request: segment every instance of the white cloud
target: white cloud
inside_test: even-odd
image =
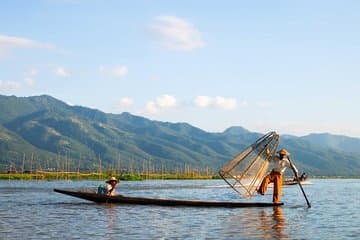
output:
[[[152,113],[157,113],[162,110],[167,109],[175,108],[177,106],[177,102],[176,98],[170,95],[165,94],[158,97],[154,100],[148,101],[146,104],[146,108],[147,112]]]
[[[128,107],[128,106],[132,106],[134,104],[134,100],[133,99],[128,97],[123,97],[125,98],[120,99],[120,105]]]
[[[21,89],[27,87],[31,87],[35,85],[35,81],[31,78],[25,78],[23,82],[15,81],[4,81],[0,80],[0,90],[16,90]]]
[[[20,82],[10,81],[4,81],[0,80],[0,90],[14,90],[18,89],[22,87],[22,84]]]
[[[219,96],[214,97],[204,96],[196,96],[194,100],[195,105],[202,108],[213,107],[219,108],[227,110],[232,110],[236,108],[237,106],[237,100],[234,98],[227,98]],[[247,104],[244,100],[241,105]]]
[[[2,35],[0,35],[0,56],[3,56],[7,54],[11,49],[18,48],[38,48],[53,49],[54,47],[53,45],[46,43],[35,41],[30,39],[12,36]]]
[[[120,65],[121,66],[117,66],[112,69],[112,71],[111,71],[113,76],[118,77],[125,77],[123,76],[127,75],[128,71],[128,68],[126,66]]]
[[[31,87],[35,85],[35,80],[31,78],[25,78],[24,81],[27,86]]]
[[[203,108],[208,107],[212,104],[212,98],[208,96],[197,96],[194,101],[196,106],[201,107]]]
[[[58,66],[55,70],[55,74],[58,76],[62,77],[66,77],[70,75],[68,71],[66,71],[64,67],[59,66],[59,68]]]
[[[158,97],[157,96],[156,103],[159,108],[171,108],[176,107],[177,102],[175,97],[166,94]]]
[[[236,99],[232,98],[225,98],[220,96],[216,96],[214,102],[216,107],[222,108],[227,110],[231,110],[236,108],[237,103]]]
[[[186,20],[173,16],[157,16],[156,19],[156,23],[152,24],[150,28],[156,35],[160,37],[166,47],[170,49],[181,50],[189,51],[194,49],[201,48],[205,46],[201,33],[193,26],[193,24]]]
[[[38,74],[38,70],[34,68],[33,68],[26,72],[24,73],[24,77],[23,81],[4,81],[0,80],[0,90],[16,90],[24,88],[30,88],[34,86],[35,84],[35,80],[32,78]]]
[[[30,39],[17,37],[12,36],[0,35],[0,46],[10,46],[14,47],[31,48],[53,48],[54,46],[50,44],[46,43],[38,42]]]
[[[148,101],[146,104],[146,108],[147,112],[151,113],[152,114],[157,113],[159,111],[157,107],[155,102],[153,101]]]
[[[99,73],[104,76],[109,76],[114,77],[121,78],[127,75],[128,73],[128,67],[124,65],[119,65],[114,67],[110,69],[107,69],[105,66],[101,65],[98,68]]]

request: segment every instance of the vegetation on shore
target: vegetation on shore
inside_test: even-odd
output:
[[[220,175],[210,174],[207,175],[195,173],[129,173],[117,174],[112,172],[100,173],[89,173],[67,172],[38,172],[36,173],[0,173],[0,180],[42,180],[46,181],[67,180],[101,180],[105,180],[110,178],[114,176],[118,179],[122,181],[132,181],[155,180],[202,180],[221,179]],[[353,177],[345,176],[311,176],[311,179],[348,179],[350,178],[359,180],[360,176],[351,176]]]
[[[203,175],[192,173],[135,173],[117,174],[109,172],[110,173],[89,173],[67,172],[39,172],[35,173],[8,173],[0,174],[0,180],[45,180],[49,181],[56,180],[103,180],[108,179],[113,176],[120,180],[129,181],[137,181],[153,179],[160,179],[167,180],[176,179],[180,180],[201,179],[218,179],[221,177],[217,175]]]

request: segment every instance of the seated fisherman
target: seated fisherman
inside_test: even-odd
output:
[[[104,183],[106,183],[106,185],[103,185],[103,184],[98,187],[98,194],[103,194],[107,195],[112,196],[116,195],[115,189],[116,185],[120,182],[114,177],[112,177]]]
[[[305,181],[307,178],[306,174],[307,173],[303,172],[299,179],[301,181]]]
[[[299,181],[305,181],[307,178],[306,174],[304,171],[300,177],[299,176]],[[293,181],[297,181],[297,178],[295,177],[294,176]]]

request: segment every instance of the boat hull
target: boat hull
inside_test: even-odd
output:
[[[297,185],[298,183],[297,181],[293,180],[287,180],[283,182],[283,185]],[[306,180],[302,181],[299,182],[303,185],[311,184],[310,183],[310,182]]]
[[[267,207],[280,206],[284,203],[276,203],[254,202],[236,202],[214,201],[188,200],[163,199],[159,199],[138,197],[132,197],[120,195],[114,196],[101,195],[101,194],[85,192],[65,190],[59,189],[54,189],[54,191],[60,193],[71,196],[79,198],[84,199],[98,203],[105,203],[128,204],[148,205],[171,206],[176,206],[199,207],[221,207],[230,208],[253,207]]]
[[[295,185],[299,183],[297,181],[287,180],[289,181],[285,181],[284,180],[283,185]]]

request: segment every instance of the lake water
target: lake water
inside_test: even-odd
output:
[[[302,193],[297,185],[284,187],[282,201],[286,204],[281,207],[228,209],[224,208],[201,208],[128,205],[98,204],[53,192],[53,188],[65,188],[82,189],[91,187],[95,188],[102,182],[98,181],[0,181],[0,239],[358,239],[360,235],[360,179],[311,179],[312,185],[304,185],[305,191],[312,204],[312,208],[308,209]],[[201,180],[171,181],[153,180],[136,182],[122,182],[118,187],[118,192],[125,195],[166,198],[232,201],[239,200],[238,194],[225,185],[223,180]],[[255,196],[251,201],[271,202],[272,188],[265,196]]]

